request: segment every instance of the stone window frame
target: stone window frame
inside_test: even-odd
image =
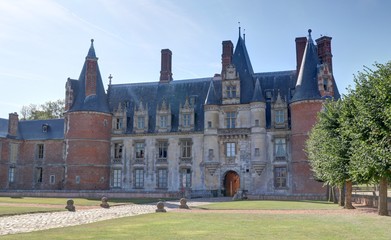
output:
[[[281,108],[277,109],[275,109],[274,112],[274,120],[275,124],[284,124],[285,120],[285,110]]]
[[[36,178],[35,179],[36,181],[34,182],[39,183],[43,183],[43,167],[36,167],[35,170],[36,170],[35,175]]]
[[[115,124],[114,129],[117,130],[121,130],[123,126],[123,118],[121,117],[116,117],[115,120]]]
[[[49,183],[52,185],[56,184],[55,183],[55,175],[53,174],[49,176]]]
[[[145,159],[145,149],[146,147],[145,140],[136,140],[133,145],[134,145],[134,153],[135,159]]]
[[[36,152],[35,156],[37,160],[43,160],[45,156],[45,144],[43,143],[39,143],[37,144],[36,145]]]
[[[9,155],[9,162],[12,163],[16,163],[18,159],[19,153],[19,145],[20,144],[11,142],[9,145],[10,154]]]
[[[122,169],[118,168],[114,168],[116,169],[113,169],[112,174],[112,187],[115,188],[121,188],[122,184]]]
[[[123,155],[124,151],[124,145],[122,141],[117,141],[119,142],[113,142],[113,157],[114,161],[122,161],[124,154]]]
[[[137,129],[145,129],[145,116],[137,116]]]
[[[274,188],[277,189],[287,189],[288,187],[288,167],[285,165],[277,165],[273,167],[273,172]]]
[[[156,187],[159,189],[167,189],[168,187],[168,168],[164,167],[164,168],[161,167],[156,169]]]
[[[168,124],[168,115],[159,115],[159,128],[167,128]]]
[[[259,157],[260,155],[260,148],[254,148],[254,156]]]
[[[227,129],[229,129],[236,128],[237,112],[235,111],[227,111],[225,114],[225,124]]]
[[[192,187],[192,174],[193,172],[191,168],[189,167],[181,167],[179,173],[179,180],[180,186],[183,190],[185,188],[187,189]]]
[[[231,98],[229,99],[236,98],[237,98],[237,88],[236,84],[228,84],[230,85],[226,85],[226,98]]]
[[[134,188],[139,189],[143,189],[144,187],[144,178],[145,172],[144,168],[135,168],[134,171]]]
[[[8,170],[8,182],[10,183],[14,183],[15,181],[15,177],[16,167],[14,166],[10,166]]]
[[[168,149],[169,143],[167,139],[160,139],[156,141],[156,145],[157,157],[158,160],[166,160],[168,157]],[[163,153],[165,152],[165,154]],[[165,151],[164,150],[165,148]]]
[[[187,138],[185,139],[181,139],[179,140],[180,150],[180,159],[192,159],[193,149],[193,140],[191,138]]]
[[[229,142],[225,142],[225,154],[226,158],[235,158],[237,154],[237,144],[236,142],[232,142],[228,141]]]

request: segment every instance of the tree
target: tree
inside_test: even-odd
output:
[[[32,104],[25,106],[22,107],[21,112],[22,120],[28,120],[47,119],[51,119],[60,118],[63,116],[65,103],[64,104],[64,100],[58,99],[60,100],[53,101],[49,101],[45,103],[40,105]]]
[[[306,150],[313,170],[317,178],[332,186],[338,186],[340,190],[340,194],[339,203],[341,206],[345,205],[345,208],[352,209],[351,195],[352,183],[351,178],[349,175],[349,162],[350,158],[349,149],[349,143],[342,133],[342,122],[345,118],[341,118],[341,109],[346,105],[343,105],[341,100],[336,101],[328,101],[324,103],[322,111],[318,113],[318,121],[310,132],[309,137],[306,143]],[[347,196],[344,204],[344,186],[346,182],[347,188]]]
[[[355,179],[363,181],[374,181],[379,184],[378,211],[379,215],[388,215],[387,202],[387,184],[391,177],[391,80],[391,61],[386,64],[374,63],[375,71],[365,67],[364,72],[360,72],[355,77],[356,88],[350,92],[350,98],[355,109],[353,122],[347,129],[352,140],[351,151],[351,160],[350,171]]]

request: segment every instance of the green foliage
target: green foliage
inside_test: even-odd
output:
[[[65,105],[64,100],[60,99],[59,100],[53,101],[49,101],[41,105],[31,104],[27,106],[23,106],[21,110],[22,121],[23,120],[30,120],[47,119],[51,119],[60,118],[63,116],[64,110]]]
[[[352,147],[351,149],[353,166],[350,170],[355,179],[367,181],[373,180],[378,181],[381,177],[391,178],[391,82],[391,62],[384,64],[374,63],[375,71],[368,68],[361,72],[355,77],[356,89],[350,92],[350,100],[355,109],[354,118],[354,124],[350,125],[349,133],[352,139]]]
[[[346,180],[350,178],[348,171],[349,163],[349,142],[342,133],[342,122],[341,111],[344,106],[340,100],[336,101],[326,101],[321,112],[318,113],[318,121],[311,131],[308,139],[306,143],[306,149],[311,165],[316,177],[328,184],[335,186],[343,184]]]

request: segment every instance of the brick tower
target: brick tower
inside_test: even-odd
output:
[[[112,115],[110,114],[107,97],[103,85],[92,40],[91,41],[91,46],[86,57],[85,62],[78,80],[68,79],[66,86],[66,106],[64,134],[65,138],[65,145],[64,152],[65,166],[64,170],[65,176],[64,185],[64,189],[90,190],[98,190],[109,189],[110,177],[110,142]]]
[[[311,37],[311,30],[309,30],[309,35],[305,47],[299,71],[294,94],[291,100],[291,131],[292,153],[292,194],[325,194],[325,190],[322,187],[322,183],[316,181],[313,176],[307,156],[304,150],[309,131],[315,123],[317,114],[321,109],[325,98],[330,97],[336,99],[340,97],[333,78],[332,73],[329,69],[332,69],[331,65],[331,49],[329,48],[327,53],[318,54],[319,47],[315,46]],[[325,96],[323,86],[319,83],[319,79],[327,79],[329,85],[332,89]],[[321,41],[323,45],[324,39],[329,40],[332,38],[324,37]],[[328,71],[321,70],[326,68]],[[321,49],[325,48],[321,45]],[[328,48],[330,45],[328,41]]]

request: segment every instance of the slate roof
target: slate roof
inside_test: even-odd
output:
[[[18,134],[17,139],[26,140],[43,140],[64,139],[64,119],[51,119],[47,120],[33,120],[19,121],[18,130]],[[43,132],[42,126],[47,125],[47,132]]]
[[[91,95],[86,97],[85,90],[86,78],[85,80],[86,75],[86,71],[87,59],[95,59],[97,60],[93,44],[93,40],[91,40],[91,45],[89,50],[79,78],[77,82],[72,81],[72,87],[76,86],[74,89],[74,93],[75,99],[72,106],[69,110],[69,112],[80,111],[93,111],[97,112],[110,113],[107,96],[106,95],[101,76],[98,64],[96,70],[97,72],[96,95]]]
[[[51,119],[47,120],[27,120],[19,121],[17,135],[15,139],[22,140],[47,140],[60,139],[64,139],[64,119]],[[8,138],[8,125],[9,119],[0,119],[0,137]],[[43,125],[47,125],[47,131],[43,133]]]
[[[139,105],[140,101],[145,105],[147,102],[149,118],[148,132],[155,132],[156,120],[156,114],[157,108],[161,106],[163,99],[170,105],[172,116],[171,131],[175,132],[178,131],[179,121],[179,111],[180,103],[183,107],[187,96],[192,103],[194,99],[195,115],[195,122],[194,131],[202,131],[204,127],[204,116],[203,108],[210,84],[213,78],[200,78],[202,79],[179,80],[163,83],[156,82],[146,83],[124,84],[111,85],[109,92],[110,99],[109,100],[110,108],[112,111],[118,108],[120,102],[125,109],[126,107],[128,120],[127,123],[127,129],[128,133],[133,132],[133,118],[135,107]],[[221,95],[221,86],[219,90],[216,84],[215,89],[217,95]]]

